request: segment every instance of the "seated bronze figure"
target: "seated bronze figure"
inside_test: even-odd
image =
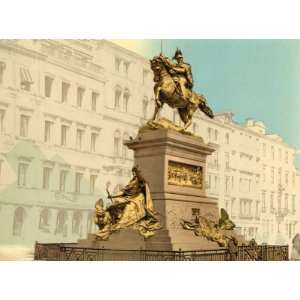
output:
[[[97,239],[103,240],[107,240],[112,233],[125,228],[132,228],[138,230],[140,234],[147,238],[154,235],[156,230],[160,229],[160,224],[153,206],[153,203],[148,185],[142,176],[136,165],[132,168],[133,177],[127,185],[118,193],[114,195],[109,195],[109,197],[112,201],[112,205],[105,209],[102,198],[98,200],[95,205],[96,210],[95,217],[95,222],[99,229],[96,235]]]

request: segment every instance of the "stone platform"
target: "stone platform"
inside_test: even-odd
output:
[[[99,249],[100,248],[106,249],[129,250],[140,250],[146,248],[145,243],[144,237],[140,235],[138,231],[131,229],[123,229],[122,231],[116,232],[109,237],[109,240],[105,241],[96,240],[96,234],[89,234],[87,239],[79,240],[78,243],[78,247]]]
[[[117,233],[112,234],[108,241],[102,241],[96,240],[95,234],[89,234],[88,239],[79,240],[76,247],[99,249],[129,250],[147,250],[170,251],[177,251],[181,250],[183,251],[204,249],[207,250],[211,250],[219,248],[218,244],[215,242],[209,241],[203,237],[196,237],[193,232],[181,229],[179,230],[161,230],[157,232],[155,236],[145,239],[136,231],[131,229],[125,229]]]

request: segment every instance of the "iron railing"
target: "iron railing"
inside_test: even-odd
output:
[[[239,246],[236,253],[229,253],[228,248],[222,248],[214,250],[182,251],[157,251],[140,249],[142,250],[128,250],[102,249],[78,247],[76,244],[62,244],[36,243],[34,258],[35,260],[58,261],[226,261],[230,260],[247,261],[255,260],[264,261],[275,261],[288,260],[288,246],[283,246],[261,245],[253,247],[247,246]]]

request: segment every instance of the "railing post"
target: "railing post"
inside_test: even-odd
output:
[[[34,260],[37,260],[38,259],[37,254],[37,241],[35,241],[34,252]]]
[[[145,261],[145,252],[144,252],[142,247],[140,247],[139,251],[139,255],[140,261]]]
[[[229,249],[227,247],[224,254],[224,261],[230,261],[231,260],[230,257]]]
[[[64,259],[63,260],[63,255],[65,251],[65,247],[59,244],[59,261],[63,261]]]
[[[183,255],[182,250],[183,249],[179,248],[179,261],[183,261],[184,260],[182,256]]]
[[[104,250],[105,252],[104,247],[105,246],[102,246],[101,250],[100,254],[101,252],[101,261],[104,261],[104,257],[105,253]]]
[[[83,252],[82,256],[83,254],[83,258],[85,261],[87,256],[86,252],[86,248],[83,249]]]

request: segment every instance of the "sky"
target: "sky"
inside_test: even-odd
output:
[[[300,117],[300,40],[212,40],[189,40],[115,40],[115,42],[148,58],[158,55],[162,49],[165,56],[172,57],[177,47],[181,49],[186,62],[191,64],[195,83],[194,90],[205,95],[214,112],[230,111],[234,113],[234,119],[241,123],[250,118],[263,121],[267,128],[267,133],[276,133],[283,137],[284,141],[300,150],[300,130],[298,130]],[[300,169],[300,154],[298,153],[296,159],[296,165]]]

